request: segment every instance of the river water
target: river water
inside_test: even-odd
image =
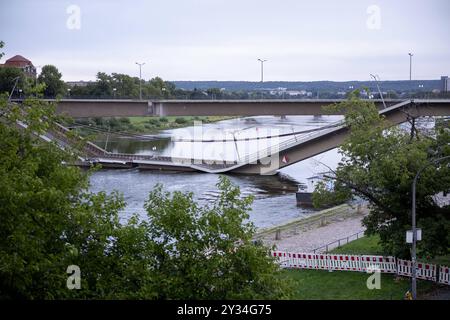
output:
[[[99,137],[96,143],[110,151],[137,154],[149,154],[179,156],[227,161],[241,158],[248,154],[274,145],[292,137],[278,137],[287,133],[307,131],[325,126],[340,120],[342,116],[288,116],[284,119],[279,117],[259,116],[226,120],[200,126],[163,131],[137,139],[118,137]],[[291,165],[279,170],[279,174],[271,176],[262,176],[228,175],[232,182],[240,187],[243,195],[254,195],[255,199],[250,214],[250,220],[259,228],[281,224],[295,218],[305,217],[311,214],[314,210],[297,207],[295,195],[299,183],[306,183],[307,178],[317,173],[330,170],[326,167],[335,168],[340,158],[338,151],[334,149],[312,158]],[[117,190],[123,194],[128,205],[122,214],[125,219],[132,213],[145,214],[143,206],[149,192],[158,183],[162,183],[167,191],[193,192],[196,199],[203,205],[213,201],[217,195],[218,174],[153,171],[143,171],[135,169],[125,169],[123,170],[100,170],[91,176],[91,191],[96,192],[103,190],[109,192]],[[269,139],[263,137],[276,136]],[[216,142],[201,142],[212,140]]]

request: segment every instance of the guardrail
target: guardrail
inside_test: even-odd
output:
[[[352,241],[355,240],[359,239],[359,238],[364,236],[364,231],[360,231],[356,233],[351,235],[334,241],[314,249],[313,252],[314,253],[324,248],[325,248],[325,253],[328,253],[330,249],[338,248],[343,245],[347,244]],[[336,244],[337,243],[338,245],[332,248],[330,247],[334,244]],[[352,240],[350,239],[355,238]],[[345,243],[344,241],[345,239]]]

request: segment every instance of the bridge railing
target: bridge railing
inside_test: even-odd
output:
[[[297,134],[292,138],[286,140],[282,142],[276,146],[272,145],[266,148],[245,156],[243,160],[240,163],[248,164],[255,163],[262,158],[274,155],[275,154],[297,145],[321,136],[331,132],[336,131],[342,128],[345,124],[345,120],[340,120],[329,126],[332,128],[327,128],[306,134]]]

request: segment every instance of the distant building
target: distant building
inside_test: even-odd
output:
[[[25,75],[29,77],[35,78],[36,76],[36,69],[30,60],[27,59],[20,55],[17,55],[5,61],[5,64],[0,64],[0,67],[14,67],[22,69]]]
[[[315,175],[307,178],[307,182],[306,187],[304,184],[299,185],[299,189],[296,193],[297,206],[312,206],[312,194],[315,190],[318,183],[323,181],[327,190],[332,191],[334,187],[334,180],[330,180],[335,176],[333,172],[329,171],[331,172],[326,172],[318,173]]]
[[[80,86],[78,87],[83,87],[87,86],[87,85],[92,83],[92,81],[86,81],[80,80],[82,81],[67,81],[66,83],[69,87]]]
[[[450,88],[449,84],[449,80],[448,76],[442,76],[441,79],[441,92],[449,92],[449,88]]]

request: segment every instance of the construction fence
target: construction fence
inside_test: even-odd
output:
[[[399,259],[390,256],[386,257],[382,256],[364,255],[329,254],[313,253],[294,253],[278,251],[273,251],[271,256],[275,257],[282,268],[326,270],[333,271],[343,271],[366,272],[370,273],[375,272],[388,273],[408,277],[412,277],[412,265],[411,261]],[[416,277],[420,279],[432,281],[442,284],[450,285],[450,272],[449,267],[445,266],[438,267],[432,264],[417,262],[416,271]]]

